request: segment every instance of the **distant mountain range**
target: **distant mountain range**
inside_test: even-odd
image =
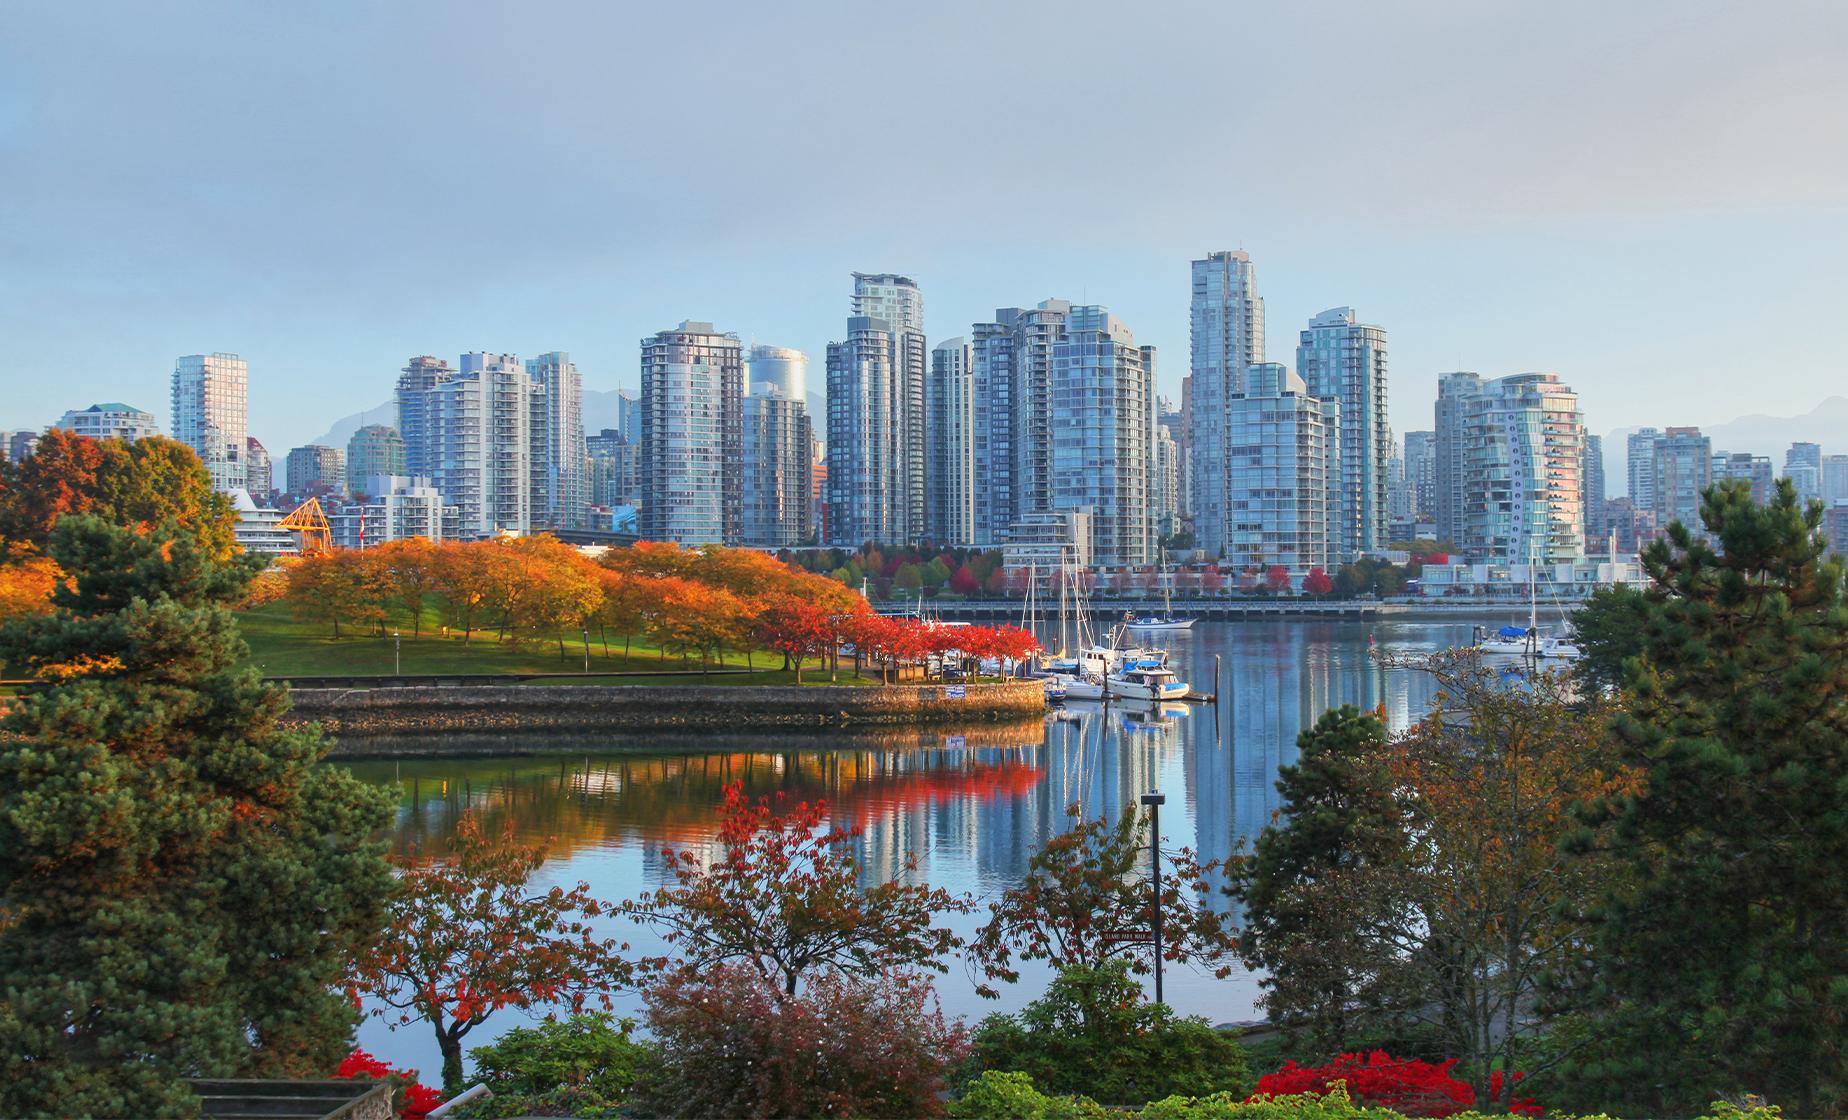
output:
[[[1814,442],[1821,445],[1824,454],[1848,453],[1848,396],[1830,396],[1807,414],[1789,417],[1752,414],[1721,424],[1701,426],[1702,434],[1710,438],[1714,452],[1745,452],[1769,457],[1775,469],[1781,474],[1785,452],[1793,442]],[[1617,497],[1627,493],[1627,440],[1636,427],[1616,429],[1603,435],[1607,495]]]

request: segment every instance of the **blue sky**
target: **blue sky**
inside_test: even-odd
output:
[[[1068,3],[833,4],[11,4],[0,8],[0,339],[8,360],[0,427],[40,426],[92,401],[122,399],[163,414],[175,355],[228,349],[251,363],[251,430],[277,453],[388,397],[397,368],[413,353],[571,350],[592,389],[634,385],[639,338],[688,317],[811,353],[815,390],[824,344],[842,330],[852,270],[902,271],[920,280],[933,343],[999,307],[1055,296],[1107,304],[1160,352],[1161,380],[1172,393],[1186,368],[1188,259],[1215,248],[1246,247],[1267,300],[1271,359],[1292,362],[1295,332],[1313,312],[1345,303],[1390,331],[1394,427],[1428,427],[1436,372],[1556,370],[1580,391],[1593,430],[1805,411],[1848,386],[1841,331],[1848,284],[1848,4],[1594,4],[1104,4]]]

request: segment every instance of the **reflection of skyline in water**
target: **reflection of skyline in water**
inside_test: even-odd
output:
[[[1435,650],[1467,639],[1472,618],[1452,624],[1275,621],[1201,625],[1168,639],[1177,671],[1203,692],[1213,689],[1212,654],[1222,655],[1219,706],[1167,706],[1176,716],[1094,705],[1069,708],[1063,718],[1006,727],[986,726],[953,731],[792,732],[766,736],[653,737],[629,736],[614,754],[598,739],[522,737],[519,756],[355,762],[350,767],[366,780],[397,784],[402,793],[392,846],[436,848],[464,809],[474,809],[491,828],[511,821],[522,838],[553,840],[546,881],[587,880],[598,897],[613,901],[637,896],[663,883],[662,847],[709,849],[724,785],[738,779],[752,795],[782,793],[791,800],[825,799],[835,823],[860,826],[859,852],[867,878],[879,881],[900,873],[908,852],[917,855],[920,879],[986,900],[1018,882],[1038,845],[1069,826],[1066,806],[1077,803],[1084,815],[1114,817],[1151,787],[1169,795],[1162,813],[1164,847],[1193,847],[1203,859],[1228,858],[1268,823],[1278,804],[1276,768],[1296,759],[1296,736],[1333,705],[1384,706],[1390,726],[1404,728],[1430,700],[1434,683],[1422,673],[1382,667],[1369,653],[1369,637],[1393,653]],[[1252,1017],[1255,988],[1249,976],[1214,982],[1201,973],[1169,982],[1170,1003],[1219,1021]],[[1043,989],[1043,976],[1008,989],[999,1005],[976,1000],[958,965],[939,983],[947,1012],[973,1015],[1016,1008]],[[966,936],[981,924],[985,908],[948,923]]]

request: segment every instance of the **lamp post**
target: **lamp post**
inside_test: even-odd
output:
[[[1165,801],[1165,794],[1152,790],[1140,796],[1140,803],[1149,809],[1151,834],[1152,886],[1152,901],[1151,920],[1153,939],[1155,978],[1155,1001],[1163,1004],[1163,947],[1161,871],[1159,848],[1160,837],[1159,818],[1159,808]]]
[[[583,650],[583,670],[586,675],[590,672],[590,651],[587,626],[582,628]]]
[[[394,640],[394,675],[401,675],[401,631],[394,630],[393,634]]]

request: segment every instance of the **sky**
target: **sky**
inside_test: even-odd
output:
[[[1399,431],[1430,427],[1436,373],[1555,371],[1578,391],[1593,431],[1805,412],[1847,386],[1842,330],[1848,276],[1848,4],[1660,3],[956,3],[189,3],[0,4],[0,427],[40,427],[94,401],[122,400],[165,416],[175,356],[229,350],[250,363],[250,430],[277,454],[386,399],[407,356],[570,350],[591,390],[636,385],[640,338],[689,318],[809,353],[817,393],[827,341],[843,334],[854,270],[903,272],[921,283],[932,344],[1005,307],[1053,296],[1107,305],[1159,352],[1161,390],[1175,396],[1187,361],[1189,260],[1219,248],[1248,249],[1266,300],[1270,359],[1294,364],[1295,332],[1317,311],[1346,304],[1389,331],[1391,419]]]

